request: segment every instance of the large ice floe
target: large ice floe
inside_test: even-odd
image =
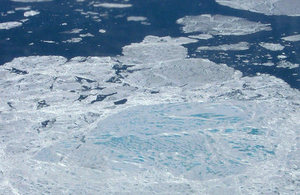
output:
[[[274,193],[293,194],[299,190],[299,115],[300,94],[298,90],[290,88],[287,83],[275,77],[264,74],[252,77],[242,77],[242,73],[222,64],[217,64],[205,59],[187,58],[187,50],[182,44],[193,43],[195,39],[147,36],[141,43],[136,43],[123,47],[123,55],[114,57],[76,57],[69,60],[60,56],[36,56],[16,58],[0,67],[0,194],[117,194],[121,193],[142,194],[270,194]]]
[[[230,16],[217,15],[203,14],[205,15],[191,16],[186,16],[177,20],[177,24],[183,25],[182,30],[186,33],[201,32],[206,34],[217,35],[245,35],[255,33],[261,31],[265,31],[271,30],[270,24],[265,24],[254,22],[241,18]]]
[[[296,16],[300,16],[300,1],[296,0],[246,0],[248,1],[242,0],[217,0],[215,1],[219,3],[222,5],[228,6],[237,9],[248,10],[253,12],[262,13],[268,15],[281,15]]]

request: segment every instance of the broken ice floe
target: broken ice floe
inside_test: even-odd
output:
[[[202,59],[187,58],[187,51],[183,44],[192,43],[194,39],[147,36],[142,43],[131,44],[123,48],[123,56],[111,57],[76,57],[69,60],[59,56],[36,56],[16,58],[0,67],[0,122],[0,161],[0,176],[8,181],[7,190],[14,190],[21,194],[40,194],[46,192],[57,194],[66,192],[73,193],[94,194],[100,191],[104,193],[118,193],[126,191],[133,193],[209,193],[219,191],[226,193],[267,193],[275,190],[281,193],[296,193],[297,181],[295,167],[299,161],[295,156],[299,122],[299,91],[291,88],[280,79],[264,74],[252,77],[241,77],[241,73],[225,65],[218,64]]]
[[[53,0],[12,0],[10,1],[25,3],[31,3],[44,2],[48,2]]]
[[[240,0],[215,0],[222,5],[228,6],[237,9],[248,10],[253,12],[262,13],[268,15],[281,15],[296,16],[300,16],[300,2],[297,0],[259,0],[261,1],[253,0],[246,0],[248,1]]]
[[[248,50],[249,48],[249,43],[245,42],[239,42],[241,43],[231,44],[227,44],[216,46],[202,46],[197,48],[197,51],[206,50],[218,50],[229,51],[227,50],[235,51]]]
[[[40,12],[38,11],[30,10],[32,11],[27,11],[24,13],[24,17],[29,17],[34,16],[40,14]]]
[[[128,4],[112,3],[97,3],[93,4],[94,7],[98,7],[109,8],[128,8],[132,7],[132,4]]]
[[[22,23],[21,22],[11,21],[13,22],[8,22],[0,23],[0,30],[8,30],[14,28],[16,28],[22,26]]]
[[[288,61],[282,60],[284,61],[280,61],[276,66],[276,67],[281,68],[287,68],[292,69],[300,67],[299,66],[299,64],[294,63],[296,64],[294,64]]]
[[[285,47],[280,44],[272,43],[268,43],[262,42],[258,44],[260,45],[260,46],[268,50],[275,51],[280,51],[284,49]]]
[[[296,34],[298,35],[293,35],[285,37],[281,38],[286,41],[295,42],[300,41],[300,34]]]
[[[200,32],[213,35],[245,35],[255,33],[261,31],[267,31],[271,30],[270,24],[265,24],[254,22],[241,18],[230,16],[217,15],[213,15],[205,14],[206,15],[192,16],[186,16],[177,20],[177,23],[183,25],[182,29],[185,33]]]

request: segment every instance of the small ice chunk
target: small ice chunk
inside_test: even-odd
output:
[[[213,38],[213,36],[209,34],[200,34],[198,35],[192,35],[188,36],[189,38],[200,39],[207,40]]]
[[[295,42],[300,41],[300,34],[296,34],[298,35],[293,35],[285,37],[281,38],[286,41]]]
[[[275,51],[280,51],[284,49],[285,47],[280,44],[270,43],[261,42],[259,45],[264,48],[268,50]]]
[[[38,11],[30,10],[32,11],[27,11],[24,13],[24,17],[29,17],[34,16],[40,14],[40,12]]]
[[[127,4],[111,3],[98,3],[100,4],[95,4],[92,6],[96,7],[111,8],[127,8],[132,7],[132,4]]]
[[[62,42],[67,43],[77,43],[82,41],[82,38],[74,38],[70,39]]]
[[[249,44],[246,42],[239,42],[241,43],[231,44],[227,44],[216,46],[207,46],[199,47],[198,46],[197,51],[206,50],[221,50],[226,51],[230,50],[233,51],[248,50],[249,48]]]
[[[141,21],[145,21],[148,19],[146,17],[140,16],[129,16],[128,18],[127,16],[127,21],[135,21],[136,22]]]
[[[299,64],[294,64],[288,61],[282,60],[284,61],[280,61],[276,66],[278,68],[287,68],[292,69],[300,67],[299,66]]]
[[[106,30],[104,29],[99,29],[99,32],[103,34],[104,33],[106,33]]]
[[[8,22],[0,23],[0,30],[7,30],[18,27],[22,26],[22,23],[21,22],[11,21],[13,22]]]
[[[48,2],[53,0],[10,0],[14,2],[28,3],[32,3],[43,2]]]

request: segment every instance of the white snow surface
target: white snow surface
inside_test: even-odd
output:
[[[263,74],[251,77],[242,77],[241,73],[223,64],[217,64],[205,59],[187,58],[187,50],[182,44],[193,43],[194,39],[148,36],[140,43],[136,43],[123,47],[123,56],[111,57],[76,57],[69,60],[60,56],[33,56],[16,58],[0,67],[0,194],[99,194],[118,194],[122,193],[139,194],[143,193],[150,194],[266,194],[270,193],[293,194],[298,191],[299,141],[300,92],[289,87],[287,83],[275,77]]]
[[[222,5],[228,6],[233,8],[238,9],[246,10],[259,13],[262,13],[266,15],[279,15],[296,16],[300,16],[300,1],[298,0],[245,0],[216,0],[216,2]]]

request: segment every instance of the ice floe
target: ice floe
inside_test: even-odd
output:
[[[31,3],[44,2],[48,2],[53,0],[12,0],[10,1],[25,3]]]
[[[268,15],[281,15],[296,16],[300,16],[300,2],[297,0],[259,0],[261,1],[253,0],[246,0],[248,1],[240,0],[216,0],[219,4],[231,7],[237,9],[248,10],[253,12],[262,13]]]
[[[296,64],[295,62],[295,64],[285,60],[281,61],[276,65],[276,67],[281,68],[287,68],[292,69],[300,67],[299,66],[299,64]]]
[[[284,49],[285,47],[278,43],[268,43],[263,42],[259,43],[260,46],[268,50],[275,51],[280,51]]]
[[[94,7],[98,7],[109,8],[128,8],[132,7],[132,4],[128,4],[112,3],[97,3],[93,4]]]
[[[9,193],[13,191],[23,194],[40,194],[45,192],[53,194],[67,193],[76,194],[118,193],[129,192],[133,194],[147,193],[180,194],[185,193],[210,194],[218,192],[222,193],[263,194],[271,192],[292,194],[297,192],[297,167],[299,163],[297,156],[298,149],[300,92],[289,87],[287,83],[273,76],[263,74],[251,77],[242,77],[241,73],[223,64],[217,64],[205,59],[187,58],[187,49],[182,45],[195,42],[194,39],[148,36],[140,43],[134,43],[123,48],[123,55],[114,57],[77,57],[69,59],[59,56],[36,56],[16,58],[0,67],[0,141],[0,182],[1,190]]]
[[[16,28],[22,26],[22,23],[21,22],[11,21],[12,22],[8,22],[0,23],[0,30],[8,30],[14,28]]]
[[[145,21],[148,19],[146,17],[140,16],[129,16],[128,18],[127,16],[127,21],[133,21],[137,22],[141,21]]]
[[[24,13],[24,17],[29,17],[34,16],[40,14],[40,12],[38,11],[30,10],[32,11],[27,11]]]
[[[200,34],[198,35],[192,35],[188,36],[189,38],[200,39],[207,40],[213,38],[213,36],[209,34]]]
[[[248,50],[249,48],[249,43],[245,42],[239,42],[241,43],[231,44],[227,44],[216,46],[202,46],[197,48],[197,51],[206,50],[218,50],[229,51],[227,50],[235,51]]]
[[[281,38],[286,41],[295,42],[300,41],[300,34],[296,34],[298,35],[293,35],[285,37]]]
[[[177,24],[183,25],[182,29],[185,33],[200,32],[207,34],[216,35],[245,35],[255,33],[261,31],[267,31],[271,30],[270,24],[265,24],[254,22],[241,18],[230,16],[217,15],[213,15],[205,14],[206,15],[192,16],[186,16],[177,20]]]

